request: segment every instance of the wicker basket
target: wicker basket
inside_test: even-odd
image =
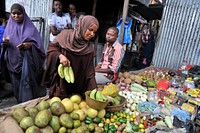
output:
[[[122,110],[125,104],[126,104],[126,100],[125,97],[121,96],[120,95],[121,99],[121,104],[120,105],[110,106],[106,106],[105,110],[106,108],[106,111],[111,112],[116,112]]]
[[[90,98],[89,95],[91,91],[86,91],[85,94],[86,102],[88,106],[94,109],[100,110],[105,108],[108,104],[108,102],[104,102],[95,100]]]

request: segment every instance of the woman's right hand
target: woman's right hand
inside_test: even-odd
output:
[[[62,54],[59,55],[60,63],[61,64],[64,66],[70,66],[70,62],[67,57]]]

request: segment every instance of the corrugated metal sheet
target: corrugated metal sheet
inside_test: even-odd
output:
[[[188,60],[188,63],[193,64],[200,65],[200,0],[167,0],[166,3],[163,14],[160,28],[156,44],[153,60],[152,64],[158,67],[165,67],[174,69],[178,69],[183,60]]]
[[[41,35],[44,42],[45,49],[46,49],[49,43],[49,27],[47,23],[48,17],[51,12],[52,8],[52,1],[54,0],[6,0],[6,11],[10,12],[10,7],[11,7],[13,3],[19,3],[24,6],[28,16],[31,17],[42,17],[44,19],[44,23],[42,23],[41,28]],[[38,30],[40,29],[40,24],[38,22],[34,22],[34,23]]]

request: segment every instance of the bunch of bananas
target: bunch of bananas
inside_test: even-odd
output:
[[[75,80],[73,71],[71,66],[68,66],[66,67],[61,64],[58,66],[58,73],[61,78],[65,78],[65,80],[69,83],[74,83]]]
[[[102,93],[102,91],[95,89],[91,91],[90,94],[90,98],[95,100],[104,102],[108,100],[106,96]]]

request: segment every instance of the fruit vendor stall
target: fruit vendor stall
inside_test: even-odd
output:
[[[195,128],[198,124],[199,111],[198,113],[200,91],[198,87],[200,78],[199,73],[194,73],[199,70],[199,66],[194,66],[188,71],[188,75],[183,75],[173,70],[157,68],[152,66],[145,69],[134,72],[120,72],[115,83],[105,85],[101,85],[94,89],[95,90],[85,92],[85,99],[82,99],[79,95],[75,94],[70,97],[62,99],[57,97],[49,98],[48,96],[36,99],[14,106],[0,110],[0,132],[7,133],[15,132],[18,133],[86,133],[132,133],[136,132],[140,133],[161,132],[183,133],[188,132],[189,133],[195,132]]]

